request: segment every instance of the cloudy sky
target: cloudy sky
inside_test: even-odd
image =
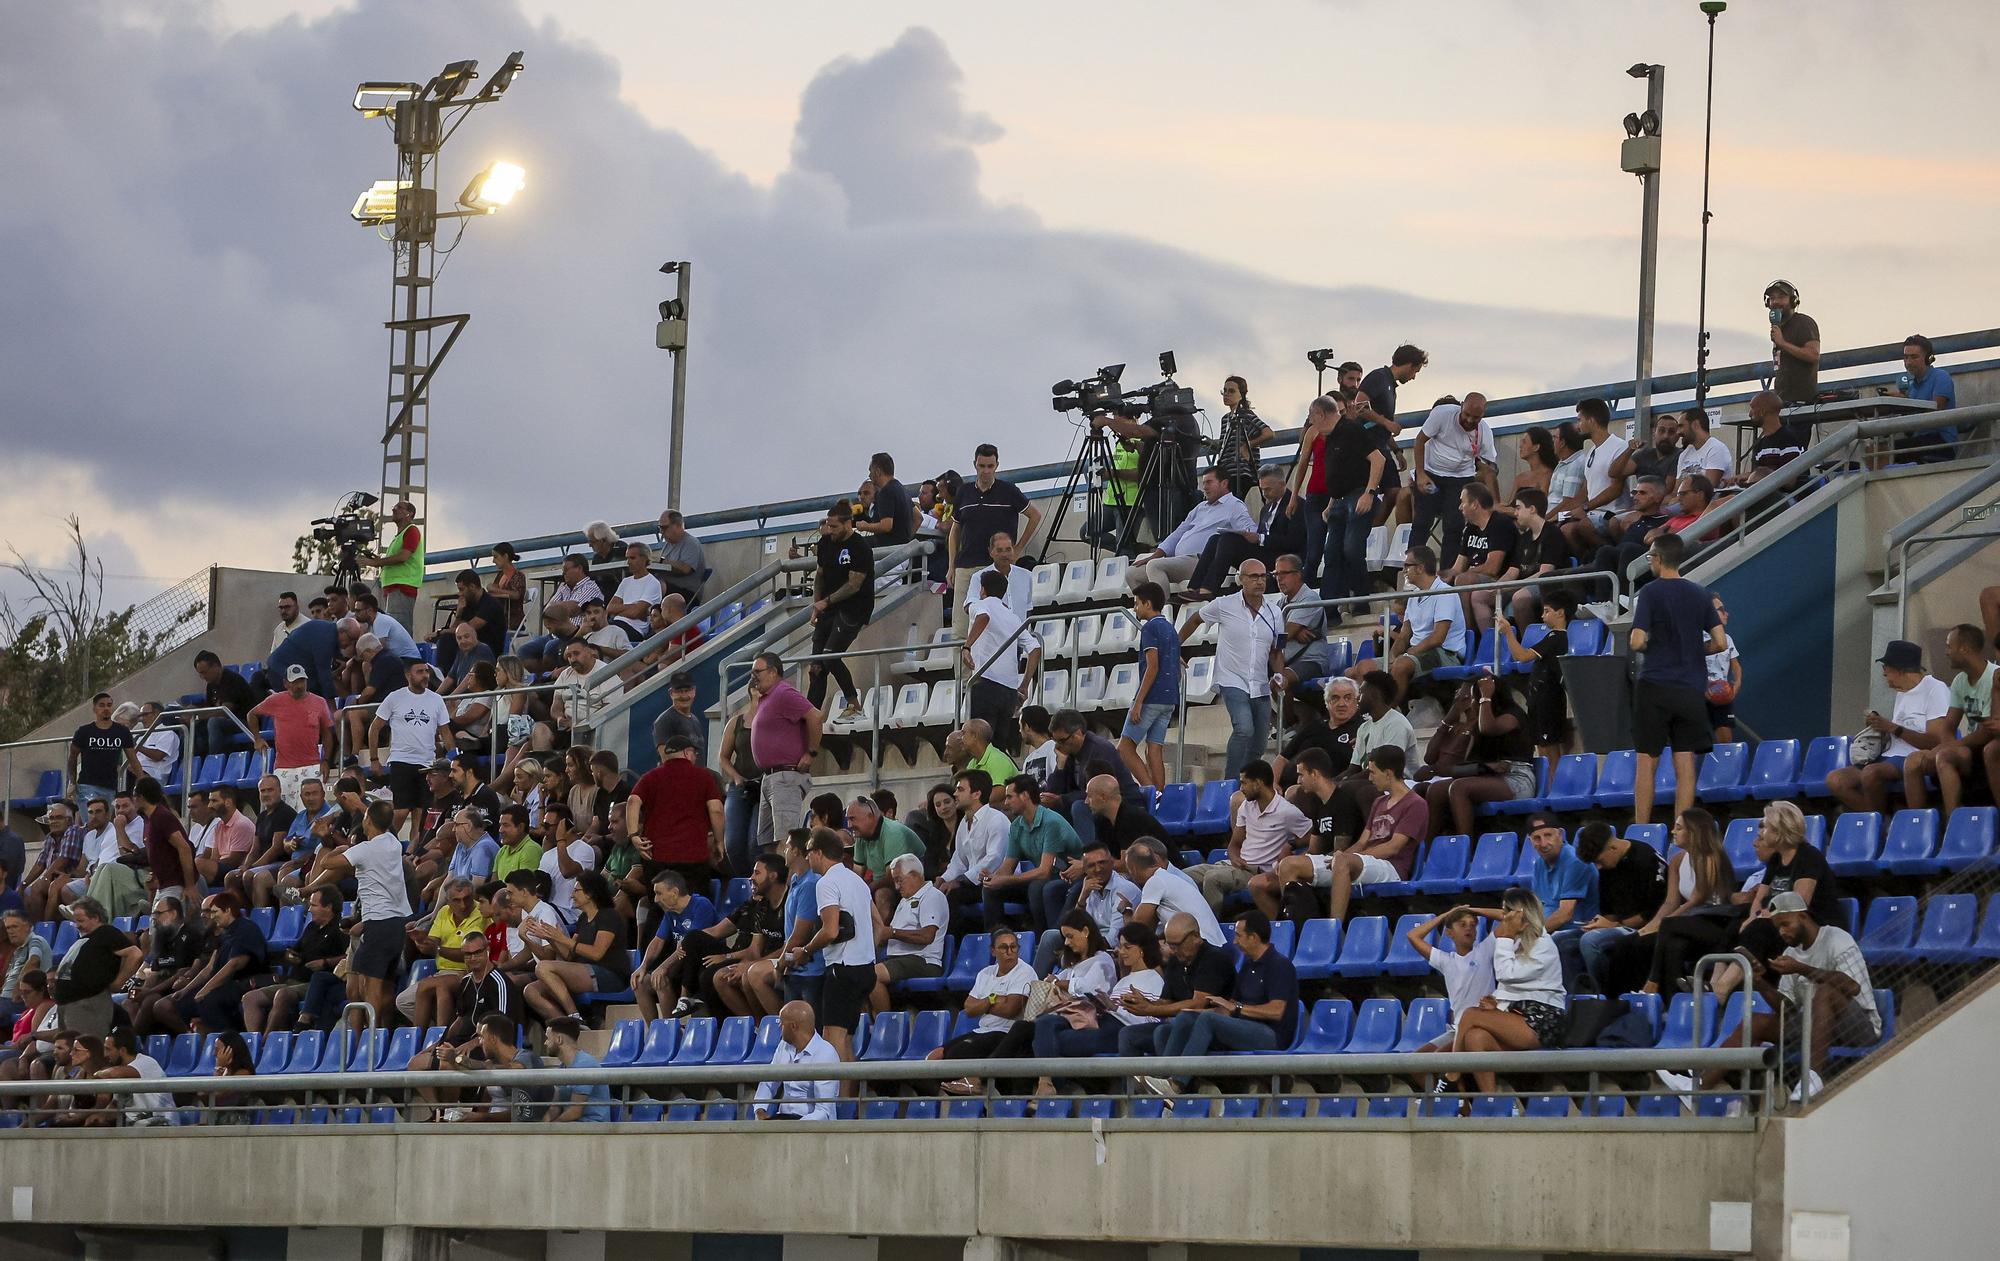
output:
[[[1048,383],[1122,360],[1136,382],[1169,346],[1206,402],[1225,372],[1244,372],[1266,417],[1291,424],[1313,388],[1303,351],[1324,344],[1374,366],[1402,339],[1432,351],[1419,391],[1511,393],[1629,375],[1639,187],[1616,167],[1620,116],[1644,102],[1624,67],[1646,59],[1668,66],[1658,371],[1693,367],[1705,27],[1692,0],[1619,7],[1583,0],[1273,0],[1228,6],[1168,0],[944,6],[903,2],[729,6],[599,0],[13,2],[0,52],[0,285],[9,299],[0,355],[0,537],[49,562],[61,514],[80,512],[124,595],[137,598],[210,562],[283,568],[303,521],[378,479],[389,248],[345,215],[357,190],[394,170],[388,135],[347,107],[357,80],[426,77],[446,61],[526,49],[528,69],[502,104],[475,115],[445,154],[446,193],[494,157],[527,166],[529,187],[505,214],[474,224],[440,280],[438,308],[475,316],[434,389],[433,536],[439,546],[650,516],[664,502],[668,357],[650,344],[664,258],[696,262],[685,505],[695,511],[846,488],[880,447],[918,473],[966,463],[977,440],[997,439],[1008,464],[1064,457],[1073,433],[1046,405]],[[1985,0],[1888,7],[1857,0],[1749,1],[1724,15],[1717,61],[1711,307],[1719,364],[1763,350],[1758,292],[1775,275],[1798,282],[1831,348],[1990,325],[2000,167],[1981,83],[2000,46]]]

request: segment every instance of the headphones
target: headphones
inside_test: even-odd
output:
[[[1935,354],[1932,340],[1921,334],[1913,334],[1905,339],[1904,346],[1915,345],[1922,351],[1926,365],[1934,364]]]
[[[1801,304],[1801,297],[1798,289],[1788,281],[1779,278],[1767,286],[1763,294],[1767,297],[1774,291],[1781,291],[1789,296],[1793,310],[1798,309]]]

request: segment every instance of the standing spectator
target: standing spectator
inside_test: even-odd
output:
[[[1744,484],[1753,484],[1783,468],[1802,455],[1811,444],[1809,428],[1802,429],[1786,424],[1783,415],[1783,401],[1775,390],[1764,390],[1753,396],[1749,404],[1749,418],[1759,429],[1751,450],[1745,457],[1741,480]]]
[[[1952,695],[1950,687],[1923,670],[1921,648],[1911,641],[1897,640],[1889,642],[1878,661],[1893,698],[1892,713],[1888,718],[1871,708],[1863,718],[1867,727],[1881,734],[1886,744],[1879,759],[1862,767],[1844,767],[1827,775],[1826,786],[1847,810],[1884,811],[1891,786],[1905,779],[1905,760],[1912,754],[1937,747],[1956,733],[1951,721]]]
[[[1606,541],[1604,532],[1613,516],[1631,506],[1625,483],[1630,471],[1630,443],[1610,430],[1611,409],[1604,399],[1592,397],[1576,403],[1577,427],[1591,445],[1583,466],[1584,477],[1583,500],[1575,515],[1561,523],[1573,551],[1579,555],[1589,554]]]
[[[1364,415],[1368,397],[1357,390],[1342,390],[1333,430],[1324,437],[1321,457],[1326,498],[1323,567],[1317,588],[1323,599],[1366,594],[1371,584],[1366,561],[1367,538],[1376,514],[1380,487],[1391,466],[1384,445]]]
[[[765,692],[752,721],[751,746],[760,777],[760,792],[755,829],[758,846],[769,845],[803,820],[805,802],[812,789],[810,769],[820,747],[822,720],[819,710],[784,679],[782,659],[773,652],[759,653],[752,666],[752,681]]]
[[[1223,775],[1232,777],[1253,757],[1262,757],[1268,743],[1271,686],[1282,666],[1281,646],[1285,639],[1283,607],[1266,595],[1267,571],[1261,560],[1246,560],[1238,571],[1241,590],[1202,605],[1197,616],[1186,620],[1178,633],[1183,648],[1202,623],[1215,623],[1219,627],[1214,678],[1231,724]]]
[[[1555,470],[1560,460],[1552,433],[1547,427],[1533,426],[1520,433],[1517,445],[1517,455],[1521,468],[1509,495],[1516,495],[1523,490],[1534,490],[1546,497]]]
[[[623,631],[630,642],[635,643],[646,638],[650,632],[648,619],[652,608],[661,602],[664,592],[659,578],[650,572],[651,558],[650,549],[643,543],[634,542],[627,545],[625,551],[626,571],[607,603],[607,613],[612,627]]]
[[[1428,546],[1412,546],[1404,556],[1403,575],[1413,593],[1407,598],[1403,622],[1394,631],[1388,646],[1388,672],[1397,689],[1398,704],[1407,693],[1411,682],[1418,674],[1462,663],[1472,641],[1465,629],[1461,599],[1437,572],[1438,559]],[[1349,669],[1350,678],[1363,678],[1379,670],[1379,662],[1365,661]]]
[[[855,522],[855,528],[868,536],[871,544],[888,547],[908,542],[914,537],[917,515],[908,490],[895,476],[895,461],[889,452],[875,452],[870,459],[868,481],[874,489],[873,509],[868,520]]]
[[[396,813],[395,830],[400,830],[410,811],[424,805],[424,774],[432,759],[451,748],[455,733],[446,703],[431,686],[431,667],[420,659],[406,664],[404,672],[405,686],[384,696],[369,724],[366,743],[370,774],[379,778],[386,775]],[[390,736],[386,769],[378,746],[384,731]]]
[[[1004,599],[1010,608],[1025,621],[1031,616],[1033,601],[1033,570],[1018,563],[1015,546],[1010,534],[1001,530],[989,540],[990,564],[976,575],[967,595],[969,600],[982,599],[981,582],[984,574],[994,571],[1007,579]]]
[[[363,567],[379,569],[383,600],[388,613],[405,627],[413,625],[417,596],[424,580],[425,542],[422,530],[415,524],[416,510],[411,502],[404,500],[396,503],[390,510],[391,538],[381,553],[367,553],[359,558]]]
[[[116,794],[120,770],[129,770],[135,778],[146,773],[138,760],[132,730],[113,720],[114,705],[110,693],[100,691],[92,699],[93,720],[77,728],[70,741],[67,757],[66,776],[79,805],[95,799],[110,801]],[[213,654],[203,654],[214,660]]]
[[[760,772],[751,748],[751,736],[756,714],[762,700],[762,688],[754,677],[746,688],[744,707],[730,715],[721,733],[718,764],[725,779],[725,835],[730,874],[740,876],[749,870],[760,794]],[[656,744],[660,744],[658,727],[656,723]]]
[[[1257,523],[1217,469],[1204,470],[1199,483],[1203,498],[1151,551],[1135,558],[1124,575],[1129,589],[1134,589],[1148,580],[1168,589],[1191,578],[1210,539],[1224,531],[1232,531],[1250,543],[1257,539]]]
[[[158,781],[149,777],[140,779],[135,790],[139,812],[144,818],[144,840],[155,897],[169,896],[178,897],[185,903],[199,888],[194,851],[179,819],[167,805],[165,792]]]
[[[810,939],[786,953],[787,962],[802,962],[815,951],[822,952],[826,970],[819,1016],[822,1027],[842,1060],[854,1059],[852,1038],[875,984],[875,945],[873,901],[866,882],[842,861],[846,849],[838,833],[828,828],[814,829],[808,848],[808,863],[819,879],[815,891],[818,927]]]
[[[952,558],[952,629],[955,637],[964,638],[971,619],[966,604],[972,576],[990,562],[989,543],[995,533],[1004,532],[1017,539],[1019,550],[1026,551],[1043,515],[1013,483],[997,477],[999,459],[996,446],[981,443],[975,450],[975,480],[960,486],[954,500],[947,549]],[[1025,515],[1027,528],[1016,534],[1018,522]]]
[[[653,723],[652,742],[656,748],[665,745],[673,736],[683,736],[693,741],[695,746],[695,760],[698,765],[706,765],[707,720],[693,711],[697,688],[692,674],[683,670],[671,674],[668,683],[670,704]]]
[[[1564,572],[1570,567],[1572,556],[1562,530],[1547,517],[1548,500],[1542,493],[1531,488],[1525,488],[1516,492],[1511,504],[1516,537],[1510,567],[1522,578],[1544,577]],[[1523,586],[1510,595],[1511,616],[1516,623],[1523,626],[1534,616],[1532,607],[1544,588]]]
[[[1932,340],[1921,334],[1911,334],[1902,345],[1904,371],[1896,392],[1910,399],[1930,402],[1939,410],[1951,409],[1957,405],[1955,383],[1949,374],[1935,365],[1935,352]],[[1920,462],[1936,462],[1952,459],[1959,432],[1954,425],[1923,433],[1901,435],[1895,440],[1894,449],[1898,459]]]
[[[1259,758],[1246,762],[1239,771],[1239,788],[1232,803],[1232,828],[1224,861],[1191,866],[1184,874],[1199,887],[1210,907],[1220,913],[1231,894],[1248,891],[1267,915],[1278,906],[1275,890],[1269,882],[1255,879],[1272,873],[1312,831],[1312,824],[1297,807],[1277,792],[1272,766]]]
[[[1030,925],[1042,930],[1056,927],[1046,921],[1047,902],[1045,890],[1052,881],[1059,881],[1068,861],[1082,856],[1082,843],[1064,813],[1043,803],[1039,785],[1031,776],[1021,775],[1007,782],[1004,804],[1011,819],[1004,862],[982,882],[984,914],[989,929],[1006,922],[1005,906],[1010,894],[1020,892],[1027,905]],[[1010,863],[1032,863],[1027,871],[1010,871]]]
[[[518,567],[518,552],[511,543],[500,541],[493,546],[489,555],[497,571],[489,586],[489,590],[501,607],[503,628],[510,632],[525,630],[526,576]]]
[[[1819,327],[1814,319],[1799,312],[1800,296],[1796,287],[1782,279],[1771,282],[1764,292],[1764,303],[1768,311],[1774,368],[1773,388],[1786,403],[1795,405],[1815,402],[1818,394],[1817,374],[1821,356]]]
[[[1510,516],[1496,510],[1496,501],[1489,487],[1473,481],[1461,489],[1458,502],[1460,526],[1456,549],[1457,555],[1442,576],[1454,585],[1472,585],[1512,579],[1520,575],[1511,558],[1518,546],[1518,530]],[[1468,626],[1478,631],[1491,628],[1497,594],[1492,591],[1476,591],[1464,596],[1469,613]]]
[[[689,533],[682,513],[669,507],[659,515],[658,524],[661,542],[658,566],[664,573],[659,580],[664,591],[682,594],[688,609],[699,605],[705,577],[705,559],[703,545]]]
[[[675,737],[664,748],[661,763],[640,778],[624,802],[628,828],[646,861],[641,864],[642,878],[648,885],[660,871],[674,871],[690,884],[705,884],[714,869],[725,863],[723,798],[714,776],[694,761],[694,745],[684,737]]]
[[[1545,929],[1540,905],[1531,892],[1514,888],[1502,894],[1502,912],[1476,912],[1495,921],[1493,956],[1495,983],[1492,1008],[1482,1003],[1460,1016],[1456,1051],[1480,1051],[1554,1049],[1561,1046],[1568,1026],[1567,993],[1563,986],[1557,949]],[[1477,1090],[1490,1095],[1497,1088],[1494,1072],[1474,1072]]]
[[[1694,805],[1697,760],[1713,747],[1713,731],[1707,716],[1705,655],[1727,647],[1722,624],[1706,589],[1679,575],[1686,544],[1678,534],[1664,533],[1654,539],[1648,555],[1655,579],[1641,590],[1634,606],[1630,645],[1633,653],[1643,654],[1633,698],[1633,733],[1638,756],[1634,792],[1634,822],[1650,823],[1657,761],[1662,750],[1671,747],[1676,774],[1675,818]]]
[[[294,664],[285,668],[283,689],[266,697],[250,710],[253,717],[271,719],[277,748],[272,768],[286,803],[296,809],[301,802],[300,789],[307,779],[329,780],[331,757],[336,737],[332,713],[324,698],[309,691],[310,676],[305,666]],[[260,753],[270,747],[260,733],[253,738],[253,747]]]
[[[816,550],[815,598],[810,609],[814,626],[812,654],[844,651],[873,616],[876,570],[872,548],[866,539],[856,533],[852,508],[842,499],[826,512]],[[845,661],[837,657],[812,660],[808,667],[808,699],[817,707],[824,703],[830,673],[848,702],[839,718],[852,719],[862,714],[861,697]]]
[[[1533,648],[1524,645],[1508,619],[1497,619],[1503,647],[1513,661],[1531,663],[1524,708],[1528,735],[1538,754],[1553,763],[1567,745],[1569,725],[1566,690],[1561,673],[1561,659],[1568,654],[1567,631],[1577,606],[1574,594],[1567,587],[1552,587],[1541,598],[1542,622],[1548,632]]]
[[[355,882],[361,922],[358,943],[349,962],[348,999],[370,1004],[380,1022],[389,1018],[393,993],[392,981],[401,964],[405,942],[405,926],[412,913],[404,870],[404,848],[393,830],[395,811],[389,802],[369,802],[361,820],[363,839],[339,851],[323,845],[303,892],[336,885],[351,877]]]
[[[1007,578],[990,569],[978,577],[980,595],[966,607],[970,617],[961,653],[967,668],[967,711],[970,717],[988,722],[994,734],[994,743],[1010,755],[1020,750],[1017,710],[1025,701],[1042,648],[1006,600]]]
[[[1328,553],[1327,526],[1331,499],[1328,487],[1329,464],[1326,448],[1328,437],[1336,431],[1340,418],[1340,402],[1333,394],[1315,397],[1309,406],[1306,419],[1300,433],[1298,450],[1289,479],[1289,491],[1295,498],[1303,496],[1304,506],[1301,514],[1306,535],[1304,557],[1308,583],[1317,587],[1324,567],[1330,571],[1335,565]],[[1216,574],[1213,582],[1204,582],[1197,590],[1197,594],[1219,588],[1221,574]]]
[[[1927,805],[1926,774],[1936,774],[1944,813],[1948,818],[1962,801],[1964,780],[1979,769],[1974,760],[1989,766],[1987,751],[1995,743],[1994,696],[2000,681],[2000,668],[1987,658],[1985,632],[1970,623],[1953,627],[1946,639],[1947,658],[1957,672],[1950,686],[1950,706],[1946,715],[1951,733],[1931,749],[1914,751],[1905,761],[1905,785],[1909,806],[1921,809]]]
[[[1710,724],[1718,743],[1733,742],[1735,717],[1733,710],[1734,701],[1740,690],[1743,672],[1737,647],[1726,631],[1730,617],[1720,594],[1711,593],[1713,606],[1724,631],[1725,648],[1720,652],[1706,654],[1704,660],[1707,688],[1706,694]],[[1724,685],[1726,699],[1717,701],[1717,684]],[[1922,794],[1918,793],[1911,801],[1912,806],[1922,806]]]
[[[1171,1020],[1158,1049],[1166,1057],[1204,1057],[1216,1044],[1230,1051],[1271,1051],[1289,1048],[1296,1034],[1299,1010],[1299,981],[1290,959],[1271,945],[1271,920],[1263,911],[1247,911],[1235,924],[1235,944],[1244,957],[1230,996],[1209,995],[1207,1011],[1185,1011]],[[1190,1080],[1141,1077],[1137,1080],[1158,1094],[1172,1094],[1188,1087]]]
[[[121,990],[143,962],[141,950],[122,932],[112,925],[103,905],[86,896],[71,903],[71,919],[76,925],[80,936],[57,964],[51,993],[59,1007],[59,1027],[74,1033],[102,1036],[111,1030],[113,1019],[112,995]]]
[[[1161,790],[1166,785],[1164,755],[1167,731],[1180,700],[1181,678],[1180,642],[1171,623],[1164,615],[1166,596],[1164,588],[1158,583],[1143,583],[1133,589],[1133,613],[1139,624],[1139,682],[1131,705],[1124,718],[1117,747],[1120,758],[1135,780]],[[1143,759],[1138,748],[1142,742],[1146,746]]]
[[[1497,466],[1498,454],[1491,431],[1484,419],[1487,400],[1482,393],[1468,393],[1462,403],[1445,402],[1432,409],[1416,437],[1414,482],[1416,501],[1412,538],[1414,544],[1427,544],[1433,525],[1442,521],[1441,560],[1447,566],[1456,558],[1461,528],[1459,496],[1464,487],[1480,476],[1482,463],[1490,475]]]
[[[1592,822],[1577,829],[1575,848],[1578,859],[1599,869],[1599,914],[1577,925],[1581,934],[1577,941],[1582,976],[1591,982],[1597,994],[1613,994],[1610,954],[1617,944],[1652,921],[1662,908],[1667,892],[1667,862],[1646,842],[1616,835],[1608,823]]]
[[[757,1120],[802,1121],[826,1121],[835,1119],[835,1104],[840,1092],[838,1082],[832,1079],[790,1079],[782,1082],[766,1081],[759,1083],[752,1109]],[[781,1036],[770,1061],[773,1065],[830,1064],[848,1058],[815,1031],[815,1016],[811,1005],[801,1001],[787,1002],[779,1013]]]
[[[1428,353],[1413,344],[1402,344],[1394,350],[1389,364],[1369,372],[1359,379],[1358,387],[1369,399],[1372,411],[1380,419],[1389,422],[1388,436],[1394,437],[1401,429],[1394,424],[1397,413],[1397,386],[1410,383],[1428,364]],[[1357,364],[1347,363],[1341,366],[1341,380],[1344,385]]]
[[[1229,491],[1240,500],[1248,495],[1258,467],[1257,448],[1276,437],[1269,425],[1262,421],[1251,407],[1246,378],[1233,375],[1225,379],[1220,394],[1226,410],[1219,423],[1216,441],[1216,467],[1225,481]]]
[[[1732,477],[1734,470],[1734,458],[1727,444],[1712,435],[1709,415],[1703,407],[1690,407],[1683,415],[1683,443],[1675,470],[1676,476],[1682,478],[1695,474],[1707,477],[1712,485],[1719,486]]]

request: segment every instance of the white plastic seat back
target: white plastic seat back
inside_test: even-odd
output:
[[[1129,568],[1129,560],[1122,556],[1107,556],[1100,559],[1092,592],[1092,600],[1108,600],[1123,599],[1127,593],[1126,575]]]
[[[956,726],[957,682],[949,677],[938,681],[932,686],[927,704],[922,714],[921,723],[925,726]]]
[[[1116,711],[1128,710],[1136,698],[1140,674],[1138,663],[1120,663],[1111,668],[1107,688],[1098,708]]]
[[[1068,707],[1071,688],[1071,673],[1066,670],[1048,670],[1044,672],[1041,685],[1040,704],[1052,712]]]
[[[928,705],[931,685],[919,682],[904,685],[898,693],[896,703],[891,715],[890,726],[900,728],[914,725],[920,721]]]
[[[1096,655],[1099,651],[1104,618],[1100,615],[1092,614],[1074,619],[1071,643],[1064,655],[1085,658]]]
[[[1105,693],[1106,685],[1106,672],[1103,666],[1087,666],[1078,671],[1072,699],[1072,707],[1085,710],[1097,708]]]
[[[1188,704],[1204,704],[1212,702],[1216,697],[1213,657],[1194,658],[1188,665],[1184,686]]]
[[[1139,637],[1139,625],[1131,613],[1125,610],[1114,610],[1104,615],[1102,630],[1098,643],[1098,651],[1106,653],[1115,653],[1131,651],[1136,648]]]
[[[1072,631],[1072,622],[1060,619],[1041,619],[1031,629],[1041,644],[1045,660],[1068,655]]]
[[[1063,570],[1062,579],[1056,598],[1058,604],[1080,603],[1088,600],[1095,585],[1096,566],[1091,560],[1070,561]]]
[[[1034,571],[1032,607],[1038,608],[1056,603],[1063,576],[1063,565],[1057,561],[1037,566]]]

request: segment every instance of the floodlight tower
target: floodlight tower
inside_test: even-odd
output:
[[[381,511],[404,499],[414,505],[416,524],[425,525],[430,458],[428,410],[430,382],[470,315],[433,315],[433,285],[438,259],[456,247],[457,238],[441,252],[435,242],[440,219],[465,219],[496,212],[522,188],[525,172],[513,163],[494,162],[477,174],[458,199],[459,210],[437,210],[436,169],[442,146],[474,108],[499,100],[523,68],[523,54],[516,50],[476,94],[466,96],[478,74],[476,60],[451,62],[427,83],[370,81],[357,86],[352,106],[365,117],[387,119],[394,137],[398,162],[396,179],[376,181],[353,204],[352,218],[381,230],[394,247],[388,388],[382,446]],[[433,349],[433,332],[448,329],[442,344]]]
[[[1621,147],[1621,168],[1642,180],[1642,225],[1640,281],[1632,431],[1629,438],[1635,449],[1650,445],[1650,396],[1654,335],[1655,282],[1658,247],[1662,116],[1664,97],[1664,67],[1644,62],[1632,65],[1627,72],[1633,78],[1646,80],[1648,93],[1645,112],[1628,114],[1623,121],[1626,137]]]

